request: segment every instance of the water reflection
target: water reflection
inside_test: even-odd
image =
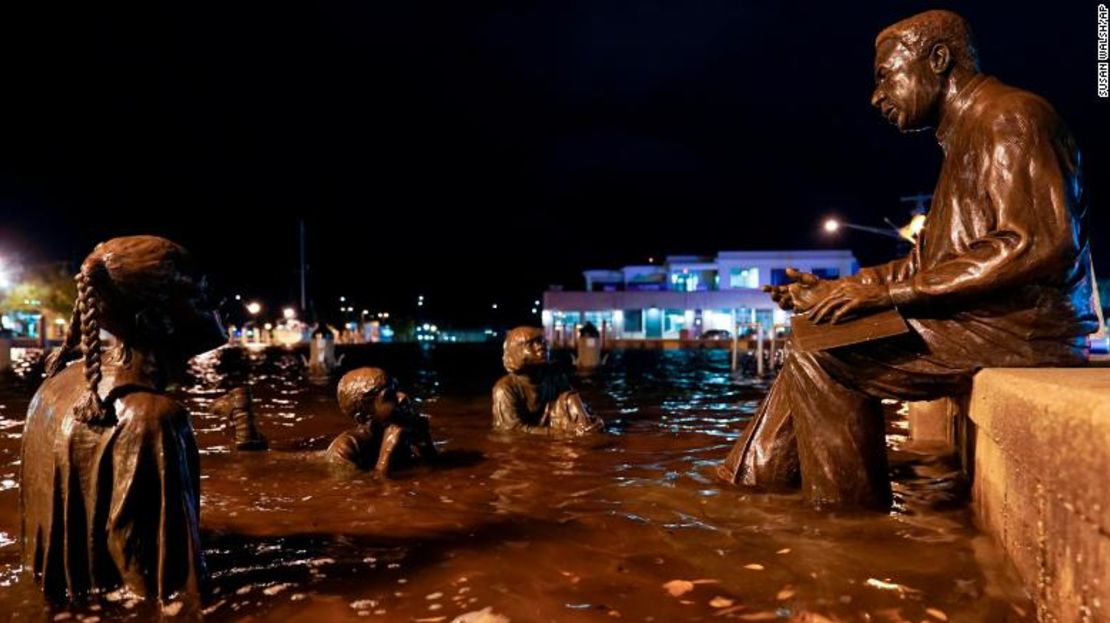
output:
[[[334,379],[320,387],[309,383],[300,354],[273,350],[214,355],[194,362],[190,381],[177,390],[193,411],[202,457],[202,524],[214,595],[204,608],[208,619],[446,621],[487,607],[516,621],[559,620],[762,620],[855,621],[1022,620],[1030,610],[990,541],[973,530],[966,510],[949,507],[960,485],[946,462],[895,451],[892,460],[899,506],[891,514],[812,512],[791,496],[757,495],[719,486],[711,475],[766,389],[762,384],[736,381],[729,373],[726,351],[632,351],[612,354],[609,366],[578,382],[589,403],[611,424],[615,434],[591,439],[506,439],[489,434],[489,386],[501,374],[498,349],[462,347],[419,349],[398,346],[347,352],[343,369],[366,365],[384,366],[421,397],[447,461],[439,470],[421,468],[386,481],[373,475],[338,476],[319,459],[331,438],[349,425],[334,405]],[[18,574],[18,440],[29,391],[15,387],[0,393],[0,610],[19,620],[43,620],[43,606],[35,589]],[[212,399],[239,382],[252,386],[258,423],[273,450],[259,453],[231,453],[220,421],[206,410]],[[148,620],[152,613],[142,604],[120,597],[46,614]],[[905,436],[897,419],[890,429],[894,442]]]

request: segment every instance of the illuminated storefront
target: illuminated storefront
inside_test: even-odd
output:
[[[789,319],[761,289],[763,285],[786,283],[785,269],[789,266],[830,278],[854,274],[859,269],[855,257],[847,250],[722,252],[715,257],[669,256],[662,265],[627,266],[619,270],[589,270],[584,272],[586,289],[582,291],[554,290],[545,293],[542,321],[549,340],[557,344],[566,343],[580,326],[591,323],[613,339],[697,339],[708,331],[732,331],[734,327],[758,323],[765,328],[788,325]]]

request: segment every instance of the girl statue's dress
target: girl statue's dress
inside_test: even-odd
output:
[[[22,563],[53,601],[78,598],[86,594],[125,588],[134,594],[166,600],[180,592],[199,597],[206,572],[199,537],[199,458],[189,417],[184,407],[163,393],[168,378],[192,356],[223,343],[223,330],[207,300],[203,279],[196,279],[188,252],[171,241],[151,236],[131,236],[102,242],[84,262],[77,277],[78,297],[64,345],[48,360],[47,377],[31,401],[25,425],[21,455]],[[101,328],[112,336],[110,347],[102,343]],[[64,361],[79,351],[83,358],[66,366]]]
[[[141,361],[120,362],[121,352],[108,352],[98,393],[104,403],[113,407],[115,421],[93,426],[74,419],[74,408],[84,393],[82,366],[76,362],[43,384],[31,403],[24,434],[22,457],[24,566],[33,570],[47,595],[61,597],[126,586],[138,594],[166,598],[179,589],[197,593],[205,571],[199,542],[199,458],[188,414],[180,404],[158,391],[158,384],[143,374]]]

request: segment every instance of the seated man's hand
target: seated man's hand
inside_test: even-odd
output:
[[[794,308],[793,300],[789,292],[789,287],[784,285],[779,286],[773,285],[764,285],[761,289],[771,295],[772,300],[783,310],[788,311]]]
[[[824,297],[809,309],[808,314],[811,321],[817,323],[828,321],[835,324],[848,315],[888,308],[894,306],[885,284],[864,284],[847,280],[835,280],[831,285]]]
[[[782,285],[769,285],[763,286],[763,290],[771,294],[772,300],[784,310],[804,311],[822,299],[829,283],[810,273],[806,273],[793,268],[786,268],[786,275],[793,283]]]

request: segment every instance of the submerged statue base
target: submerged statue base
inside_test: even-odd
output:
[[[253,399],[249,387],[238,387],[212,402],[210,408],[212,412],[225,421],[224,427],[229,437],[233,440],[234,446],[238,450],[248,451],[267,450],[268,442],[265,436],[257,429],[253,407]]]

